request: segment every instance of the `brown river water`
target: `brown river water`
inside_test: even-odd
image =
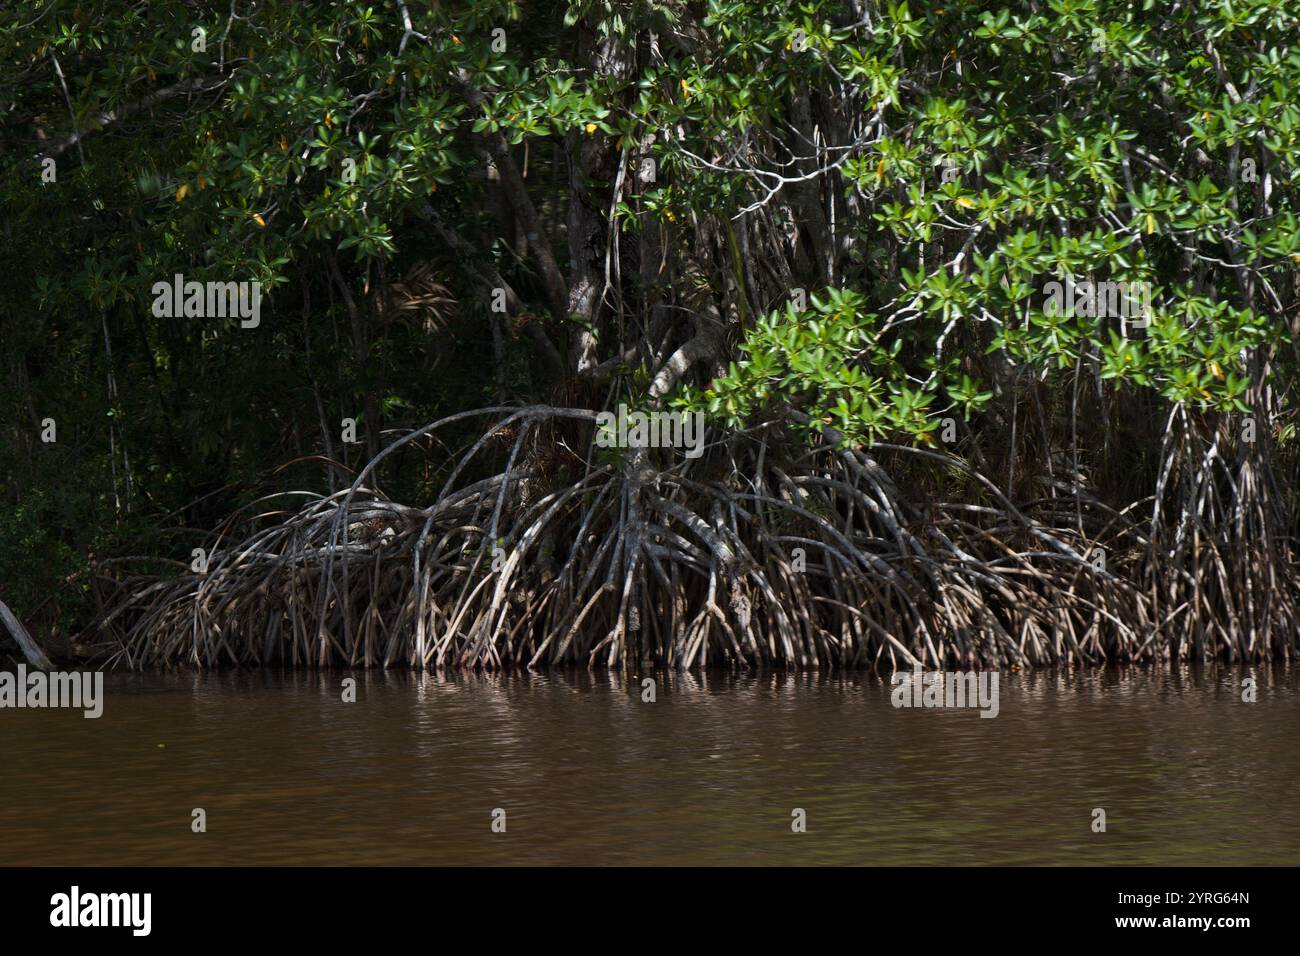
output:
[[[978,710],[894,708],[889,684],[869,675],[658,675],[657,701],[642,702],[641,681],[587,672],[512,676],[247,672],[107,675],[103,717],[94,721],[73,710],[0,710],[0,865],[884,864],[1300,865],[1300,671],[1179,668],[1002,673],[998,717],[984,720]],[[1241,702],[1244,676],[1258,680],[1258,702]],[[341,685],[348,675],[356,678],[356,703],[343,703]],[[193,809],[206,811],[207,832],[191,832]],[[1093,808],[1106,810],[1106,833],[1092,832]],[[792,832],[794,809],[806,812],[806,832]],[[505,833],[491,829],[495,809],[505,811]]]

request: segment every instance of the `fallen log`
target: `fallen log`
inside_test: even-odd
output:
[[[48,658],[32,639],[22,624],[4,603],[0,600],[0,620],[12,636],[28,662],[36,668],[49,669],[53,666]]]

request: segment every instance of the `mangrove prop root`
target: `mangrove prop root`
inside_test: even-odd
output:
[[[100,627],[112,663],[129,666],[258,664],[502,668],[576,664],[616,668],[728,666],[843,667],[1063,665],[1163,659],[1290,659],[1300,639],[1294,547],[1276,532],[1266,488],[1246,462],[1229,462],[1193,427],[1172,428],[1149,518],[1137,506],[1114,511],[1086,493],[1016,505],[962,460],[942,452],[885,445],[784,454],[768,436],[732,435],[695,461],[668,450],[601,462],[590,454],[576,477],[558,481],[538,461],[561,429],[591,432],[592,411],[534,406],[483,410],[442,420],[392,443],[337,494],[286,493],[305,502],[283,520],[250,530],[237,542],[216,541],[205,574],[119,577]],[[476,414],[496,417],[493,426],[458,458],[434,504],[419,509],[388,500],[372,480],[381,461],[405,444]],[[963,501],[918,503],[904,500],[890,470],[905,465],[955,470],[969,477]],[[503,462],[501,436],[512,441]]]

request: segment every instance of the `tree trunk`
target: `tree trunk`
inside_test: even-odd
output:
[[[49,670],[53,665],[48,658],[32,639],[22,624],[4,603],[0,600],[0,620],[5,626],[22,652],[28,663],[36,667]]]

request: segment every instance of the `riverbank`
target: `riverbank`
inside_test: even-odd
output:
[[[1243,499],[1202,506],[1222,476],[1200,469],[1193,456],[1198,434],[1170,437],[1167,468],[1157,497],[1111,506],[1081,487],[1014,499],[970,462],[953,453],[896,445],[846,446],[833,428],[822,429],[825,443],[810,453],[800,435],[775,428],[725,437],[693,458],[593,447],[590,410],[537,406],[456,414],[394,440],[359,472],[349,488],[328,495],[294,491],[260,503],[271,519],[248,519],[193,552],[188,571],[112,577],[97,630],[113,661],[130,667],[256,665],[509,669],[571,664],[612,668],[712,666],[875,669],[1016,667],[1160,660],[1286,661],[1300,652],[1300,570],[1288,538],[1264,535],[1263,512]],[[431,504],[391,501],[378,486],[386,459],[468,416],[490,421],[479,440],[446,463],[447,478]],[[561,448],[589,448],[589,458],[555,463]]]

